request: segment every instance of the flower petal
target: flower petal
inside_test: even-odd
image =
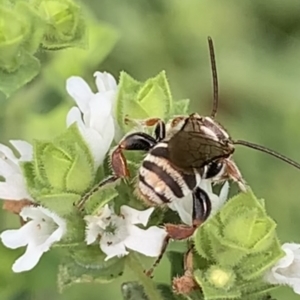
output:
[[[129,226],[128,229],[129,233],[128,237],[124,241],[126,247],[150,257],[157,257],[161,253],[162,247],[164,240],[168,233],[163,229],[153,226],[145,230],[141,229],[136,226]]]
[[[104,159],[107,152],[108,152],[109,148],[105,142],[103,142],[103,139],[97,131],[91,128],[79,128],[82,135],[85,140],[94,159],[95,168],[97,169],[102,163]]]
[[[27,191],[25,185],[24,181],[23,176],[19,174],[16,174],[6,178],[7,182],[0,182],[0,197],[1,199],[12,200],[20,200],[25,199],[32,200],[32,198]]]
[[[87,126],[94,129],[101,135],[104,133],[105,128],[106,130],[107,120],[111,117],[112,107],[112,103],[110,98],[106,97],[105,93],[97,93],[90,99],[89,103],[89,107],[88,111],[84,114],[83,118],[86,125]]]
[[[89,245],[95,242],[97,239],[99,235],[100,230],[98,225],[94,222],[93,221],[87,225],[85,233],[85,242]],[[89,220],[86,216],[85,219],[87,221]],[[87,217],[91,217],[93,216],[89,216]]]
[[[20,169],[19,166],[9,159],[1,159],[0,157],[0,175],[4,177],[7,181],[7,178],[16,174],[16,173],[20,173]]]
[[[109,260],[109,259],[114,257],[117,256],[119,257],[127,255],[129,253],[126,249],[124,243],[122,242],[115,244],[108,240],[106,236],[103,236],[100,241],[100,246],[101,250],[108,256],[105,259],[105,261]]]
[[[40,250],[43,252],[45,252],[49,250],[54,243],[59,242],[62,238],[66,231],[66,229],[62,227],[58,227],[41,245],[39,245]]]
[[[19,152],[20,156],[19,161],[31,161],[33,157],[33,146],[29,143],[25,141],[21,140],[10,140],[9,142],[12,144],[15,149]]]
[[[29,245],[28,246],[25,253],[19,258],[14,263],[12,268],[13,272],[17,273],[30,270],[34,268],[36,266],[44,252],[38,247],[33,246]]]
[[[145,226],[146,226],[151,215],[154,209],[154,207],[151,207],[147,209],[142,211],[134,209],[128,206],[124,205],[120,207],[120,210],[121,214],[125,217],[126,223],[135,224],[141,224]]]
[[[192,224],[192,214],[193,200],[192,193],[182,198],[178,199],[174,199],[171,203],[168,204],[169,208],[173,210],[173,211],[177,211],[178,214],[181,220],[186,224],[191,226]]]
[[[225,182],[220,192],[220,195],[218,196],[212,193],[208,193],[208,195],[211,201],[211,212],[210,216],[212,216],[216,214],[219,211],[226,201],[228,196],[229,190],[229,183],[227,182]]]
[[[101,72],[97,71],[94,74],[95,79],[96,77],[96,85],[99,92],[107,91],[112,90],[116,90],[117,88],[117,84],[115,79],[111,74],[106,72]]]
[[[208,193],[213,193],[212,188],[212,181],[209,179],[202,179],[200,182],[199,187]]]
[[[79,128],[84,128],[85,126],[83,122],[81,113],[78,107],[72,107],[69,111],[67,115],[66,122],[67,127],[68,127],[74,123],[76,122],[78,124]]]
[[[32,206],[26,206],[21,210],[20,215],[23,219],[24,220],[26,221],[30,219],[42,219],[44,217],[44,213],[41,211],[41,207],[40,206],[36,207],[31,205]]]
[[[0,158],[5,158],[5,157],[9,159],[15,163],[17,163],[17,159],[13,152],[8,146],[1,144],[0,145],[0,152],[2,155],[1,154]]]
[[[8,248],[14,249],[25,246],[28,244],[29,238],[34,225],[32,222],[30,222],[20,227],[22,228],[11,230],[7,230],[1,233],[0,237],[2,241],[3,244]]]
[[[36,207],[45,215],[52,219],[58,226],[66,231],[66,221],[54,212],[44,207],[40,206]]]
[[[84,79],[78,76],[73,76],[69,78],[68,78],[66,83],[66,87],[67,91],[72,98],[74,99],[78,106],[80,110],[84,113],[88,110],[88,103],[93,94],[89,86]]]

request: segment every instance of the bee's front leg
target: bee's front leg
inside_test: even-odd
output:
[[[125,117],[125,124],[129,124],[130,123],[134,124],[137,128],[143,132],[145,127],[150,127],[155,126],[154,133],[156,141],[159,142],[165,138],[166,136],[166,127],[165,123],[162,119],[158,118],[151,118],[140,120],[136,119],[132,119],[128,117]]]
[[[126,135],[120,142],[111,152],[111,166],[115,175],[121,178],[125,178],[130,176],[129,171],[127,165],[126,159],[123,153],[124,150],[135,151],[143,151],[147,152],[155,146],[157,142],[155,138],[150,135],[146,133],[140,132],[137,132]]]
[[[157,143],[155,139],[151,136],[145,133],[138,132],[136,133],[132,133],[124,137],[118,145],[111,152],[110,156],[111,156],[110,160],[113,172],[113,174],[104,179],[99,183],[94,186],[89,192],[82,197],[82,198],[76,205],[78,209],[82,210],[86,202],[92,194],[104,186],[117,183],[119,179],[125,178],[130,176],[129,171],[127,165],[126,159],[123,153],[124,150],[137,150],[148,151]]]

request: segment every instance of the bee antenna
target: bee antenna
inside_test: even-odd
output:
[[[247,141],[239,140],[235,140],[237,141],[233,141],[233,144],[240,145],[242,145],[259,151],[264,152],[273,156],[295,167],[299,169],[300,169],[300,164],[294,161],[275,151],[260,145],[255,144]]]
[[[218,82],[217,73],[215,56],[213,42],[211,37],[208,37],[208,41],[210,56],[211,66],[213,82],[213,106],[211,114],[211,116],[213,119],[216,115],[218,107]]]

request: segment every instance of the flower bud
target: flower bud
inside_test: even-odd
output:
[[[55,49],[64,48],[72,46],[82,46],[82,41],[85,37],[85,26],[84,21],[81,15],[80,7],[73,2],[68,0],[44,0],[39,3],[37,9],[40,15],[44,20],[47,24],[45,31],[44,36],[42,43],[42,47],[49,49]]]
[[[20,65],[22,61],[22,47],[27,38],[29,27],[26,20],[17,12],[0,6],[0,68],[8,72],[14,72]]]
[[[206,277],[209,282],[214,286],[217,288],[228,290],[232,287],[235,281],[235,275],[233,271],[229,269],[224,269],[217,266],[211,266],[206,273]]]

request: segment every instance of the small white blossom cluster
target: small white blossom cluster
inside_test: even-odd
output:
[[[42,255],[46,252],[56,243],[61,241],[67,233],[67,223],[64,219],[48,209],[37,205],[27,189],[20,165],[23,162],[32,161],[33,151],[32,146],[26,141],[9,141],[20,154],[18,159],[9,147],[0,144],[0,175],[6,180],[0,183],[0,198],[14,202],[27,200],[26,204],[17,212],[24,221],[24,225],[18,229],[7,230],[1,233],[0,238],[6,247],[14,249],[21,247],[27,247],[25,253],[17,259],[12,268],[14,272],[21,272],[29,270],[36,266]],[[95,94],[81,77],[72,77],[68,79],[66,87],[68,92],[75,101],[77,105],[69,111],[66,122],[67,126],[76,123],[93,156],[95,169],[102,164],[114,138],[119,135],[118,128],[113,111],[118,88],[116,81],[111,74],[95,72],[97,90]],[[87,245],[98,243],[101,250],[107,255],[105,260],[115,257],[123,256],[129,254],[128,249],[139,252],[149,257],[157,257],[160,253],[164,241],[167,235],[165,229],[154,226],[144,229],[135,225],[140,224],[146,227],[154,208],[141,211],[123,205],[120,209],[120,214],[116,214],[111,206],[105,205],[97,214],[85,216],[86,228],[85,241]],[[294,289],[295,293],[300,294],[300,244],[284,244],[282,248],[286,255],[281,259],[266,273],[265,279],[268,283],[289,285]],[[206,191],[212,202],[212,215],[222,206],[227,199],[229,187],[228,183],[224,184],[219,195],[213,194],[210,180],[202,180],[200,187]],[[192,225],[192,195],[183,200],[174,201],[168,206],[173,210],[177,211],[182,221],[188,225]]]
[[[15,203],[28,200],[18,213],[25,223],[20,229],[7,230],[1,233],[0,237],[4,245],[9,248],[14,249],[27,246],[25,253],[17,259],[12,268],[14,272],[20,272],[27,271],[35,267],[44,253],[48,251],[54,244],[62,240],[67,232],[67,223],[64,219],[48,209],[37,205],[27,189],[20,165],[24,161],[32,161],[33,149],[31,145],[24,141],[9,141],[19,153],[21,157],[17,158],[9,147],[0,144],[0,175],[4,177],[5,181],[0,183],[0,199],[9,200]],[[81,77],[72,77],[68,79],[66,87],[68,92],[73,98],[77,105],[70,110],[67,116],[67,127],[76,122],[81,133],[93,156],[95,168],[98,168],[103,162],[105,156],[109,150],[115,134],[115,121],[113,115],[113,107],[117,92],[117,83],[111,74],[95,72],[97,90],[95,94]],[[101,249],[107,256],[106,260],[116,256],[120,257],[128,254],[127,248],[151,257],[157,257],[160,253],[163,242],[167,234],[165,230],[156,226],[152,226],[146,229],[139,228],[136,224],[146,226],[154,208],[143,211],[139,211],[127,206],[121,206],[120,215],[115,214],[113,209],[107,205],[96,215],[86,216],[86,244],[98,242]]]

